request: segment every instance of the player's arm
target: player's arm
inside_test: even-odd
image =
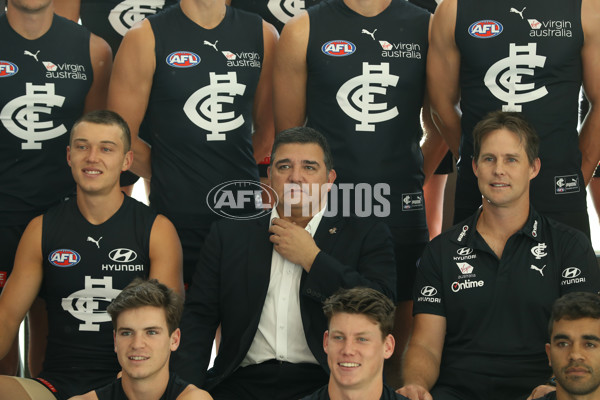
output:
[[[414,318],[414,323],[412,335],[409,341],[402,365],[403,377],[404,386],[396,391],[412,400],[431,400],[432,398],[429,392],[437,380],[439,373],[443,346],[446,328],[446,318],[438,315],[430,314],[417,314]]]
[[[432,18],[431,37],[427,60],[427,86],[431,104],[432,118],[435,125],[441,133],[454,155],[458,158],[461,133],[460,120],[460,112],[458,106],[460,95],[459,81],[460,59],[460,54],[454,38],[454,33],[456,21],[456,0],[442,0]]]
[[[72,397],[67,400],[98,400],[98,398],[95,391],[91,391],[85,394]]]
[[[58,15],[62,16],[71,20],[77,23],[79,19],[80,11],[80,0],[53,0],[54,8],[54,12]]]
[[[167,286],[171,288],[179,294],[184,295],[183,275],[182,268],[183,261],[182,250],[179,238],[173,225],[167,218],[162,215],[158,215],[153,224],[150,237],[150,248],[149,252],[151,269],[149,276],[156,279]]]
[[[105,40],[91,33],[90,38],[90,55],[93,72],[93,81],[85,99],[84,112],[87,112],[106,108],[107,102],[108,87],[112,66],[112,50]]]
[[[423,155],[423,169],[425,176],[424,184],[428,182],[429,179],[433,174],[444,157],[448,150],[448,146],[439,132],[433,123],[431,116],[431,111],[429,102],[427,95],[422,110],[422,114],[421,116],[424,139],[421,148]]]
[[[42,228],[42,215],[31,221],[24,232],[18,246],[13,270],[6,284],[0,297],[0,359],[5,356],[18,332],[19,326],[39,292],[43,276],[43,263],[41,246]]]
[[[116,55],[114,67],[110,81],[108,93],[108,108],[120,114],[127,122],[130,128],[132,137],[132,148],[134,152],[134,160],[130,171],[145,178],[151,178],[150,155],[150,149],[148,145],[138,138],[139,127],[146,112],[156,65],[154,43],[154,36],[149,22],[145,20],[130,29],[125,36]]]
[[[305,125],[306,117],[306,95],[307,73],[306,55],[309,33],[309,15],[304,11],[286,23],[277,46],[274,75],[274,97],[275,129],[277,133],[289,128]]]
[[[423,130],[424,139],[421,148],[424,160],[423,167],[425,178],[424,185],[433,174],[444,157],[448,150],[448,146],[434,124],[432,119],[431,110],[431,106],[428,94],[426,92],[424,99],[421,115],[421,123]],[[428,40],[431,41],[431,18],[430,20],[428,34]]]
[[[253,109],[253,114],[254,130],[252,138],[255,159],[257,163],[261,161],[270,154],[274,138],[273,103],[273,69],[275,50],[278,35],[276,29],[269,23],[263,21],[263,32],[264,52],[263,63],[259,80],[254,98]]]
[[[582,155],[582,173],[586,185],[591,181],[593,173],[600,159],[600,0],[582,0],[582,24],[584,35],[584,42],[581,54],[583,67],[583,84],[585,92],[590,104],[590,108],[582,127],[579,138],[579,145]]]

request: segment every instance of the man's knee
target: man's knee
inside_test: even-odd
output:
[[[0,396],[0,400],[56,400],[56,398],[40,383],[32,379],[21,378],[6,376],[0,376]]]

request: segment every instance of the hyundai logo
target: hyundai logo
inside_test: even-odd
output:
[[[134,261],[137,257],[137,253],[132,250],[124,248],[121,248],[112,250],[109,254],[110,259],[118,263],[128,263]]]
[[[468,247],[463,247],[459,249],[458,248],[457,253],[458,255],[465,256],[470,255],[473,251],[474,250]]]
[[[429,297],[435,296],[437,293],[437,289],[431,286],[424,286],[421,290],[421,295]]]
[[[566,268],[562,273],[562,277],[567,279],[574,278],[578,277],[581,273],[581,270],[575,267],[568,267],[570,268]]]

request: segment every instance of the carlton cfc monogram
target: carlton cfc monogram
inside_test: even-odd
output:
[[[336,97],[338,103],[341,109],[350,117],[359,122],[356,126],[357,131],[375,132],[375,123],[391,120],[399,114],[396,106],[388,108],[387,102],[375,103],[375,95],[385,96],[388,87],[396,87],[399,77],[389,73],[389,63],[373,64],[362,62],[362,75],[352,78],[342,85],[338,91]]]
[[[36,85],[28,82],[26,85],[26,94],[16,98],[7,103],[0,112],[0,119],[7,130],[13,135],[26,141],[20,145],[22,150],[39,150],[43,148],[40,142],[58,137],[68,132],[63,123],[56,127],[52,121],[43,121],[41,114],[51,115],[54,107],[62,107],[66,97],[55,94],[55,87],[53,83],[49,83],[44,85]]]
[[[243,125],[244,119],[242,115],[236,116],[234,111],[228,112],[223,110],[223,104],[233,104],[235,100],[235,96],[240,96],[244,94],[246,85],[237,82],[237,72],[229,72],[225,74],[220,74],[209,72],[210,84],[198,90],[191,95],[186,102],[183,109],[188,118],[195,124],[201,128],[210,132],[207,136],[207,141],[226,141],[226,134],[222,132],[231,131],[238,128]]]
[[[165,4],[165,0],[125,0],[120,3],[111,10],[108,19],[114,30],[122,36],[134,25],[148,16],[155,14],[163,8]]]

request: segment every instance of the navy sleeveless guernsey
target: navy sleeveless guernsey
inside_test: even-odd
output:
[[[106,40],[111,47],[114,57],[125,34],[133,25],[150,15],[154,15],[163,9],[178,2],[177,0],[81,0],[80,11],[80,17],[82,24],[88,28],[91,32]]]
[[[117,379],[112,383],[106,386],[96,390],[96,394],[99,400],[128,400],[128,399],[122,387],[121,379]],[[177,376],[172,372],[169,377],[169,379],[166,390],[158,400],[176,400],[181,393],[186,389],[189,384]]]
[[[531,184],[531,202],[540,213],[582,211],[586,210],[585,187],[581,173],[581,154],[578,147],[578,99],[582,78],[581,49],[584,41],[581,23],[581,0],[566,1],[554,0],[518,0],[510,3],[487,0],[458,0],[455,36],[461,55],[460,79],[462,120],[459,171],[456,194],[456,206],[475,210],[481,203],[481,198],[471,165],[473,150],[472,129],[489,112],[496,110],[521,112],[537,131],[541,141],[540,149],[541,171]]]
[[[309,9],[310,31],[307,53],[308,80],[307,85],[307,125],[316,129],[325,135],[332,150],[338,185],[344,183],[358,184],[365,183],[372,189],[355,187],[354,191],[372,200],[375,209],[378,195],[384,195],[391,205],[391,209],[381,202],[383,211],[389,213],[383,220],[391,227],[395,227],[401,238],[409,242],[425,242],[428,238],[422,189],[424,176],[422,169],[423,159],[419,143],[421,138],[420,115],[425,89],[425,69],[428,46],[428,28],[430,13],[405,1],[393,0],[385,10],[375,17],[365,17],[348,8],[341,0],[327,0]],[[367,211],[369,200],[362,205],[354,204],[351,211],[357,214]],[[389,193],[381,189],[383,185],[389,185]]]
[[[207,193],[217,185],[234,180],[259,180],[252,145],[252,108],[263,60],[262,20],[258,16],[228,7],[223,21],[214,29],[204,29],[188,18],[177,4],[156,15],[148,17],[155,37],[156,67],[147,113],[152,136],[152,174],[150,200],[152,207],[164,214],[179,228],[207,227],[217,218],[207,205]]]
[[[72,125],[82,115],[86,96],[93,80],[89,46],[90,33],[79,25],[55,15],[49,31],[38,39],[28,40],[16,33],[9,25],[5,13],[0,19],[0,226],[26,225],[30,220],[75,191],[75,184],[66,161],[66,150]]]
[[[284,24],[302,11],[320,2],[322,0],[297,0],[293,1],[281,0],[232,0],[230,6],[258,14],[260,16],[266,21],[274,25],[280,33],[283,28]]]
[[[116,356],[113,350],[112,325],[110,317],[106,312],[106,306],[136,277],[149,277],[149,244],[152,225],[156,217],[156,213],[143,204],[125,195],[122,206],[110,219],[99,225],[90,224],[81,214],[74,198],[51,209],[44,215],[42,233],[42,248],[44,275],[40,296],[46,301],[49,325],[48,342],[43,370],[40,377],[57,386],[60,391],[69,391],[70,395],[81,394],[95,387],[79,372],[92,372],[96,379],[104,378],[103,385],[113,380],[120,369]],[[55,378],[60,382],[62,377],[68,378],[69,388],[60,387]]]

